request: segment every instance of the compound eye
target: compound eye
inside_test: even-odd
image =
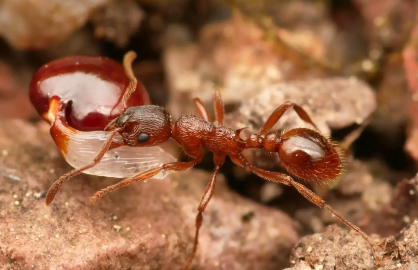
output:
[[[142,134],[139,134],[138,139],[137,139],[139,143],[143,143],[147,142],[148,138],[149,138],[148,134],[144,133],[140,133]]]

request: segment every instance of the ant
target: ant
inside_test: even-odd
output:
[[[248,168],[254,173],[263,179],[293,187],[308,200],[319,207],[326,209],[359,234],[368,242],[375,255],[375,248],[368,236],[358,227],[347,220],[331,207],[321,198],[305,186],[296,181],[290,176],[279,172],[267,171],[252,165],[242,154],[243,150],[251,148],[265,149],[272,153],[277,153],[282,164],[290,174],[303,179],[311,180],[318,183],[337,178],[340,174],[342,166],[340,155],[336,147],[326,138],[319,133],[317,127],[303,108],[291,102],[286,102],[276,109],[257,133],[253,134],[247,139],[241,139],[240,134],[245,128],[236,130],[224,126],[224,107],[219,88],[213,92],[213,100],[216,122],[212,118],[204,104],[199,98],[192,100],[200,116],[186,115],[181,117],[176,121],[172,120],[170,113],[164,108],[156,105],[145,105],[133,107],[127,107],[127,101],[136,88],[137,80],[133,74],[131,66],[137,55],[133,52],[128,52],[124,59],[124,69],[131,81],[122,98],[124,109],[122,114],[110,122],[105,128],[110,134],[92,163],[64,174],[50,188],[46,196],[46,204],[49,205],[53,200],[60,186],[71,178],[98,164],[107,151],[121,146],[140,147],[158,146],[172,137],[193,160],[189,161],[168,163],[145,171],[116,183],[97,192],[89,199],[92,203],[105,195],[122,187],[151,178],[162,171],[183,171],[192,167],[202,161],[203,155],[202,148],[212,152],[215,165],[214,171],[210,181],[205,190],[199,205],[195,223],[196,228],[192,253],[183,269],[188,269],[195,255],[198,245],[199,233],[203,220],[203,214],[214,193],[217,175],[227,156],[237,165]],[[291,129],[280,134],[272,128],[280,119],[285,112],[292,108],[303,121],[311,125],[316,129],[298,128]],[[112,140],[116,134],[120,134],[123,140],[119,141]]]

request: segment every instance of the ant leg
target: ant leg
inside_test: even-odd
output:
[[[162,170],[169,171],[182,171],[191,168],[202,160],[202,154],[199,154],[199,156],[196,156],[194,160],[187,162],[177,162],[169,163],[165,164],[160,167],[150,169],[137,175],[123,180],[113,185],[107,187],[97,192],[90,198],[91,203],[92,202],[96,201],[105,195],[120,188],[131,184],[137,182],[149,179],[157,174]]]
[[[198,98],[194,98],[193,101],[195,107],[199,114],[204,120],[212,123],[213,122],[212,118],[203,102]]]
[[[184,267],[184,270],[188,269],[196,253],[198,244],[199,233],[203,220],[203,215],[202,215],[206,208],[209,202],[213,195],[215,187],[216,181],[216,177],[219,171],[225,160],[225,156],[215,155],[214,158],[215,164],[215,168],[211,180],[208,184],[205,190],[199,205],[198,209],[198,213],[196,217],[195,224],[196,229],[195,231],[195,235],[192,253],[189,258],[189,259]]]
[[[132,68],[132,64],[136,57],[137,56],[135,52],[131,51],[130,51],[125,54],[123,61],[123,64],[125,71],[126,74],[130,80],[130,82],[123,96],[122,101],[125,109],[128,107],[127,104],[128,101],[133,92],[136,90],[137,86],[137,80],[133,72]]]
[[[103,130],[106,131],[108,131],[112,130],[118,118],[117,116],[116,118],[115,118],[109,122]]]
[[[243,166],[248,166],[254,173],[260,177],[272,182],[284,184],[289,186],[291,185],[296,188],[298,192],[311,202],[321,208],[324,208],[334,215],[350,228],[354,230],[364,238],[368,243],[372,249],[375,258],[379,259],[376,255],[376,251],[374,245],[368,236],[358,227],[347,220],[332,207],[325,203],[325,201],[305,186],[293,180],[293,178],[285,174],[276,172],[267,171],[253,166],[247,161],[243,155],[239,155],[238,157],[231,158],[232,161],[238,165]]]
[[[46,205],[50,205],[54,198],[57,192],[63,183],[67,181],[73,177],[80,174],[84,171],[93,167],[99,163],[107,151],[119,147],[123,145],[122,143],[117,143],[112,141],[113,137],[122,129],[116,129],[111,133],[104,143],[98,155],[94,158],[93,162],[85,166],[71,171],[63,175],[57,180],[53,184],[48,191],[46,197]]]
[[[311,124],[313,126],[317,129],[318,129],[304,109],[298,105],[291,102],[287,101],[276,109],[270,116],[258,133],[259,135],[266,134],[277,122],[288,109],[293,108],[300,118],[307,123]]]
[[[218,89],[217,88],[214,92],[213,97],[214,106],[216,119],[218,124],[218,126],[223,126],[224,114],[224,104],[222,99],[220,90]]]

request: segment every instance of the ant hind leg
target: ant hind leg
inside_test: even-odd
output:
[[[345,224],[349,227],[354,230],[364,238],[368,243],[372,249],[374,257],[378,260],[380,259],[376,255],[376,250],[373,243],[367,235],[358,227],[347,220],[342,216],[337,211],[327,204],[326,204],[324,200],[305,186],[297,182],[291,177],[285,174],[276,172],[267,171],[256,167],[251,165],[242,154],[237,157],[230,158],[232,161],[238,165],[244,167],[248,167],[257,175],[262,178],[272,182],[284,184],[290,186],[290,185],[296,188],[298,192],[311,202],[321,208],[324,208],[334,215]]]
[[[300,118],[305,122],[311,124],[314,128],[318,129],[316,125],[313,122],[307,113],[303,108],[296,104],[288,101],[283,104],[276,109],[270,116],[258,133],[260,135],[265,134],[273,128],[273,127],[279,120],[287,110],[293,108]]]
[[[137,175],[123,180],[113,185],[107,187],[97,192],[90,198],[91,203],[92,202],[96,201],[105,195],[120,188],[131,184],[136,182],[143,181],[149,179],[158,174],[161,170],[170,171],[183,171],[192,167],[201,161],[202,157],[202,155],[191,161],[185,162],[178,162],[168,163],[156,168],[150,169]]]
[[[198,244],[199,234],[200,229],[203,221],[203,215],[202,215],[214,193],[215,186],[216,182],[216,177],[219,171],[225,160],[225,156],[214,155],[214,159],[215,163],[215,168],[211,180],[208,184],[205,190],[199,205],[198,209],[198,213],[196,217],[195,224],[196,229],[195,230],[195,235],[192,253],[189,258],[185,266],[184,265],[184,270],[188,269],[196,253]]]

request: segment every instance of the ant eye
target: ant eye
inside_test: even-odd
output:
[[[148,139],[149,138],[148,134],[144,133],[140,133],[142,134],[139,134],[138,139],[137,139],[139,143],[145,143]]]

